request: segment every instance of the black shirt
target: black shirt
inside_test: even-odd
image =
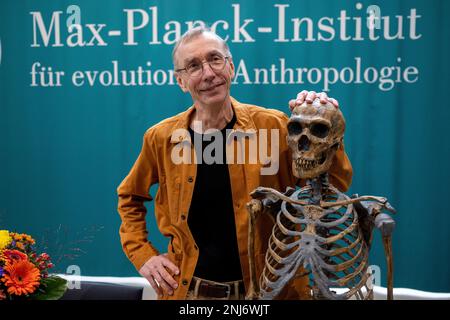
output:
[[[226,129],[232,129],[236,121],[237,116],[233,115],[233,119],[220,131],[222,138],[222,156],[220,161],[208,164],[203,161],[197,164],[197,172],[193,195],[189,211],[188,222],[189,227],[199,249],[199,257],[194,275],[201,278],[220,282],[242,280],[242,274],[237,243],[236,231],[229,173],[226,161]],[[214,134],[199,134],[189,129],[193,143],[202,141],[202,147],[196,145],[197,159],[203,154],[203,159],[208,155],[216,156],[212,145],[204,152],[206,147],[215,141]]]

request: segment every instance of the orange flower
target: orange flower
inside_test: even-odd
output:
[[[16,247],[21,250],[25,250],[24,244],[20,242],[16,242]]]
[[[33,245],[34,243],[35,245],[35,241],[30,235],[26,234],[20,234],[11,232],[10,235],[15,241],[19,242],[24,241],[22,242],[27,242]]]
[[[27,255],[17,250],[4,250],[2,253],[2,257],[1,257],[5,262],[7,264],[11,263],[15,261],[28,260],[28,259]]]
[[[17,260],[9,264],[4,267],[4,272],[3,281],[8,289],[7,290],[8,293],[14,295],[25,295],[33,293],[40,284],[40,273],[38,269],[32,263],[27,260]]]

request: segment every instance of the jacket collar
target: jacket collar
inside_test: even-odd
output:
[[[168,137],[171,143],[178,143],[182,141],[190,140],[190,136],[188,133],[189,121],[194,111],[194,104],[185,111],[180,114],[176,123],[170,131]],[[233,128],[234,131],[243,131],[247,132],[256,131],[256,127],[251,117],[250,112],[247,106],[239,102],[231,96],[231,100],[232,106],[236,116],[236,122]],[[178,133],[180,134],[173,134]]]

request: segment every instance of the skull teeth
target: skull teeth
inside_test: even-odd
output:
[[[302,168],[300,169],[304,169],[308,170],[313,168],[317,166],[319,162],[316,160],[308,160],[300,158],[296,160],[296,166]]]

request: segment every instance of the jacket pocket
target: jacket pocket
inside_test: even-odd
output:
[[[174,238],[171,234],[171,236],[168,249],[168,256],[171,262],[178,266],[179,268],[183,257],[183,254],[181,250],[174,245]]]

